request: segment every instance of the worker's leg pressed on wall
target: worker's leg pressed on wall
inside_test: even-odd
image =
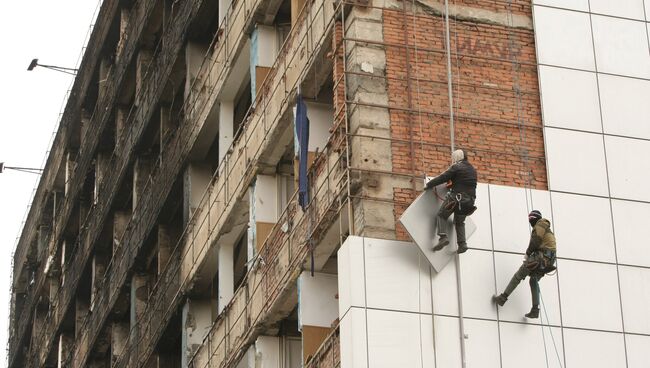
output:
[[[494,297],[495,302],[501,306],[503,306],[507,300],[509,295],[513,292],[520,282],[524,280],[530,273],[530,270],[526,266],[526,260],[524,262],[513,276],[510,281],[503,293],[499,295]]]

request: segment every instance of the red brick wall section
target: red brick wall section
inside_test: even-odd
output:
[[[455,146],[466,150],[471,161],[478,171],[480,182],[540,189],[547,189],[544,148],[533,31],[491,24],[451,20],[452,64],[455,119]],[[384,14],[384,39],[386,43],[387,71],[391,126],[393,171],[422,177],[425,172],[434,176],[448,167],[450,160],[450,133],[444,29],[444,19],[437,15],[407,13],[405,30],[403,11],[385,9]],[[395,188],[394,193],[396,220],[416,195],[412,190]],[[524,13],[530,16],[530,6],[517,1],[512,4],[513,13]],[[410,79],[407,83],[407,54],[403,46],[408,42],[412,47],[409,53]],[[499,7],[509,1],[481,2],[481,4],[495,4],[495,10],[505,11]],[[408,238],[402,228],[398,225],[398,239]],[[458,2],[470,6],[471,0]]]

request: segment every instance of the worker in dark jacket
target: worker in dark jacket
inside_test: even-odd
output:
[[[541,212],[537,210],[532,210],[528,216],[532,230],[529,245],[526,251],[526,258],[522,265],[514,275],[503,293],[493,298],[499,306],[503,306],[507,302],[508,297],[525,277],[529,275],[529,282],[532,298],[532,307],[530,312],[525,315],[528,318],[538,318],[539,314],[539,303],[540,299],[539,280],[547,273],[555,270],[556,246],[556,240],[551,228],[551,224],[549,220],[543,218]]]
[[[448,170],[426,183],[425,189],[431,189],[443,183],[451,182],[450,188],[445,197],[436,217],[436,224],[439,237],[438,243],[434,246],[433,251],[437,251],[442,249],[450,242],[444,228],[444,223],[453,212],[454,216],[454,223],[456,231],[458,248],[457,253],[463,253],[467,250],[467,246],[465,234],[465,218],[473,213],[477,209],[474,205],[476,197],[477,175],[475,168],[469,163],[466,155],[463,150],[455,150],[452,154],[452,164]]]

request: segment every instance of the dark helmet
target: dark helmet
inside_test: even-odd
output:
[[[531,226],[535,226],[535,225],[539,219],[540,220],[542,217],[542,215],[540,211],[536,210],[533,210],[529,213],[528,218],[529,222]]]

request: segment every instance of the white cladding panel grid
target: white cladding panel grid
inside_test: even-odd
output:
[[[550,366],[564,366],[564,337],[568,330],[586,333],[640,334],[650,336],[650,319],[645,316],[650,304],[650,273],[647,268],[616,266],[613,240],[617,222],[612,220],[608,198],[490,185],[484,185],[481,192],[488,197],[481,208],[488,214],[477,224],[491,228],[483,234],[494,234],[494,250],[474,245],[469,238],[470,250],[460,258],[468,361],[483,361],[486,366],[517,366],[518,356],[524,353],[516,347],[522,343],[521,334],[534,334],[539,341],[530,344],[538,349],[526,348],[525,356],[548,357]],[[383,240],[350,236],[339,251],[339,310],[342,332],[342,356],[347,363],[342,367],[373,366],[392,366],[394,354],[410,357],[400,360],[404,366],[418,367],[432,359],[441,367],[459,366],[458,297],[455,261],[450,262],[439,274],[429,267],[418,248],[410,242]],[[529,235],[526,214],[532,208],[538,209],[552,221],[561,248],[558,273],[541,279],[542,305],[541,320],[528,320],[523,317],[532,304],[528,279],[521,282],[504,307],[497,309],[489,297],[503,290],[521,264]],[[624,213],[645,211],[638,202],[613,201],[612,206]],[[519,224],[520,239],[505,248],[496,246],[498,235],[504,239],[515,233],[513,224]],[[643,247],[633,248],[628,246],[627,258],[643,254]],[[488,347],[477,340],[493,334]],[[622,232],[631,231],[629,221],[623,220]],[[593,248],[580,249],[580,242],[592,244]],[[435,318],[430,327],[432,306]],[[633,354],[643,356],[643,352],[637,349]],[[435,330],[436,339],[434,344],[431,328]],[[639,293],[637,286],[646,291]]]
[[[650,35],[649,30],[650,0],[534,0],[534,18],[547,164],[555,230],[558,240],[559,268],[557,278],[559,316],[563,329],[566,366],[584,366],[607,367],[615,366],[644,367],[650,360],[650,319],[647,312],[650,308],[650,255],[645,234],[650,226],[650,198],[646,184],[650,178],[650,102]],[[572,46],[576,52],[565,56],[562,51]],[[542,280],[542,293],[546,300],[549,293],[544,291],[545,280]],[[566,34],[555,43],[551,40],[558,34]],[[507,282],[502,276],[497,276],[498,283]],[[500,313],[500,318],[509,318],[508,313]]]

